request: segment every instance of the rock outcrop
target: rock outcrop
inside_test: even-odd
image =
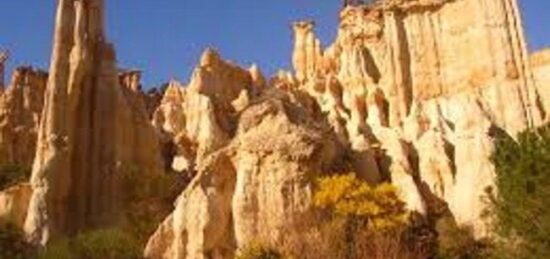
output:
[[[325,49],[315,34],[315,22],[305,21],[293,23],[295,38],[292,56],[293,72],[281,71],[268,80],[255,64],[246,70],[223,58],[212,48],[205,51],[188,84],[172,81],[161,90],[143,94],[140,71],[118,69],[114,47],[105,38],[103,0],[59,0],[51,64],[49,74],[28,68],[17,69],[10,87],[0,96],[0,163],[33,166],[31,183],[18,185],[0,193],[0,218],[12,218],[19,224],[23,224],[30,240],[42,245],[57,235],[68,235],[116,223],[126,206],[125,194],[133,188],[147,188],[125,184],[127,178],[144,178],[171,171],[190,182],[175,202],[173,211],[160,225],[148,242],[145,252],[146,258],[232,258],[237,250],[255,241],[278,243],[303,233],[304,222],[316,223],[311,202],[315,179],[320,176],[349,171],[373,185],[388,181],[397,187],[409,210],[428,217],[436,217],[444,210],[451,213],[459,225],[471,228],[477,238],[490,236],[491,218],[484,218],[487,191],[495,191],[495,169],[490,159],[498,135],[506,133],[514,137],[519,131],[548,122],[550,106],[550,55],[547,50],[528,57],[517,0],[386,0],[368,4],[348,4],[341,10],[337,38]]]
[[[48,75],[45,72],[28,67],[20,67],[15,70],[10,85],[0,97],[0,165],[6,165],[17,166],[31,169],[36,150],[36,142],[42,109],[43,105],[47,79]]]
[[[0,221],[12,223],[21,228],[23,227],[26,217],[28,209],[28,205],[31,197],[32,191],[30,185],[27,183],[22,183],[2,191],[0,191]]]
[[[545,66],[538,58],[528,59],[516,0],[457,0],[393,1],[389,0],[370,5],[350,5],[342,9],[337,39],[324,50],[314,32],[314,22],[294,22],[295,43],[292,58],[295,74],[282,71],[270,80],[265,80],[255,67],[246,72],[220,59],[217,53],[210,50],[205,53],[187,89],[175,81],[170,84],[154,117],[154,125],[166,135],[166,142],[175,146],[170,166],[174,170],[192,172],[193,180],[176,202],[174,211],[159,227],[149,241],[145,253],[148,258],[231,258],[236,250],[255,240],[274,242],[299,230],[294,223],[297,217],[310,218],[311,176],[318,176],[345,158],[359,177],[373,184],[389,180],[397,187],[409,210],[425,215],[438,215],[442,209],[451,212],[459,225],[472,228],[477,238],[490,235],[490,219],[483,218],[488,190],[494,190],[495,169],[490,160],[497,132],[506,132],[512,136],[529,127],[538,125],[544,121],[547,87],[543,86]],[[468,16],[455,16],[468,11]]]
[[[531,55],[530,59],[536,84],[540,95],[540,105],[543,106],[546,113],[545,121],[550,121],[550,83],[550,49],[545,49],[545,50],[537,52]]]
[[[518,7],[515,0],[441,0],[407,1],[389,0],[370,5],[349,5],[341,11],[338,35],[334,43],[324,50],[320,49],[312,21],[294,23],[295,41],[293,60],[296,82],[287,79],[287,84],[304,90],[316,98],[322,109],[332,117],[333,127],[354,151],[375,150],[379,144],[384,157],[368,167],[355,166],[359,175],[371,173],[370,181],[378,178],[372,174],[378,168],[383,179],[385,174],[399,187],[410,208],[424,213],[430,210],[427,196],[434,196],[446,202],[459,224],[473,227],[477,236],[487,235],[486,222],[480,218],[485,206],[481,200],[486,195],[485,190],[493,185],[494,170],[489,159],[494,143],[488,129],[501,128],[513,136],[524,129],[541,124],[546,111],[539,100],[548,99],[546,87],[535,83],[525,46]],[[537,81],[544,81],[544,65],[535,69]],[[470,14],[466,16],[455,15],[464,12]],[[366,155],[367,162],[373,160]]]
[[[322,117],[307,105],[309,97],[301,97],[297,94],[271,89],[256,98],[235,119],[236,126],[235,132],[225,146],[208,155],[197,164],[197,174],[191,183],[177,201],[175,210],[162,224],[150,240],[145,253],[147,258],[232,258],[237,247],[243,247],[255,240],[263,239],[267,242],[276,242],[300,232],[298,221],[305,217],[311,216],[311,198],[315,177],[327,172],[337,161],[340,150],[336,138]]]
[[[104,0],[59,0],[58,5],[52,57],[43,113],[41,120],[31,183],[33,191],[25,227],[30,240],[44,245],[51,237],[61,234],[71,235],[83,230],[112,223],[124,207],[123,196],[128,190],[123,188],[122,180],[127,177],[143,177],[161,173],[162,165],[157,135],[149,122],[143,101],[133,88],[120,85],[114,47],[106,41],[104,29]],[[135,186],[132,188],[147,188],[144,186]]]
[[[154,114],[153,123],[159,130],[165,134],[165,141],[172,144],[176,149],[173,155],[172,169],[176,171],[185,171],[192,170],[193,165],[200,162],[207,155],[225,145],[236,130],[235,119],[236,114],[246,107],[249,100],[260,91],[265,83],[263,77],[257,68],[248,71],[220,58],[218,53],[211,49],[207,49],[202,56],[199,67],[195,70],[188,86],[184,88],[179,82],[174,81],[169,84],[159,108]]]

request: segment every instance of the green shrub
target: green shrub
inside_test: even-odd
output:
[[[137,241],[130,235],[117,229],[103,229],[82,233],[71,239],[60,239],[50,242],[39,255],[39,259],[123,259],[135,259],[142,258],[141,254],[142,250]]]
[[[30,258],[33,252],[33,247],[26,243],[22,231],[12,224],[3,222],[0,222],[0,259],[23,259]]]
[[[13,186],[19,183],[24,182],[29,180],[31,174],[31,170],[17,165],[0,165],[0,190],[3,190]]]
[[[450,216],[445,216],[438,220],[435,227],[438,234],[438,242],[437,257],[443,259],[457,259],[484,258],[487,254],[488,251],[485,242],[476,240],[473,236],[470,229],[466,228],[462,228],[458,226],[453,218]]]
[[[73,253],[70,248],[70,240],[69,240],[65,238],[61,238],[63,239],[54,240],[49,243],[40,254],[39,253],[38,259],[73,259],[76,257]]]
[[[104,230],[98,230],[85,233],[78,235],[71,244],[73,252],[78,258],[85,259],[94,259],[98,258],[107,259],[134,259],[141,258],[141,248],[137,241],[131,236],[117,229],[106,229]]]
[[[274,249],[264,245],[260,243],[252,243],[243,249],[239,251],[237,257],[236,255],[236,259],[281,259],[284,257],[281,253]]]
[[[508,240],[500,246],[505,250],[513,246],[518,258],[550,258],[550,130],[550,124],[538,129],[529,130],[519,135],[517,142],[503,134],[498,137],[496,148],[492,158],[496,168],[497,174],[496,184],[498,193],[491,193],[492,211],[496,218],[496,231],[500,236],[502,240]]]

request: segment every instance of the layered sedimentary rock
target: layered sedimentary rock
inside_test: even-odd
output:
[[[20,67],[15,70],[10,85],[0,97],[0,165],[5,165],[18,166],[24,168],[31,168],[36,148],[36,142],[42,109],[43,108],[44,96],[48,74],[45,72],[28,67]]]
[[[287,80],[286,84],[303,89],[316,98],[322,109],[328,114],[334,130],[346,140],[353,151],[381,149],[382,155],[367,167],[356,166],[359,175],[370,173],[371,182],[377,176],[371,174],[378,168],[382,178],[389,177],[400,189],[410,208],[423,213],[429,210],[429,196],[444,200],[460,224],[473,227],[477,236],[487,235],[486,221],[481,220],[487,188],[493,186],[494,170],[489,158],[494,144],[490,129],[501,128],[513,136],[526,128],[542,124],[545,108],[540,102],[546,98],[547,87],[535,84],[525,45],[517,3],[513,0],[456,0],[394,1],[388,0],[372,5],[347,6],[340,14],[340,24],[335,42],[326,49],[319,50],[312,22],[294,23],[295,43],[293,58],[297,81]],[[544,66],[535,70],[538,81],[544,81]],[[363,160],[372,161],[369,155],[363,155]],[[456,13],[469,13],[458,17]]]
[[[122,187],[122,180],[127,177],[143,177],[160,173],[162,164],[156,133],[149,122],[143,101],[133,90],[119,84],[114,47],[106,41],[104,29],[104,4],[102,0],[60,0],[58,4],[52,57],[43,113],[41,120],[31,183],[33,191],[26,222],[25,229],[31,241],[44,244],[53,236],[60,234],[73,234],[85,229],[97,227],[111,223],[124,207],[122,197],[127,190]],[[146,188],[137,186],[133,188]]]

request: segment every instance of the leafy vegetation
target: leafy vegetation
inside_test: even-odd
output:
[[[72,239],[61,239],[51,242],[44,250],[39,257],[41,259],[75,259],[94,259],[98,258],[107,259],[135,259],[142,258],[141,253],[141,248],[138,241],[128,234],[123,231],[116,229],[104,229],[83,233],[78,235]]]
[[[237,256],[234,258],[239,259],[282,259],[284,258],[282,254],[276,250],[270,247],[264,245],[260,243],[252,243],[243,249],[239,251],[238,252]]]
[[[0,259],[24,259],[32,257],[33,248],[26,243],[24,238],[24,234],[14,225],[10,223],[4,222],[0,222]]]
[[[29,180],[31,174],[31,170],[17,165],[0,165],[0,190],[3,190],[13,186],[19,183],[24,182]]]
[[[314,197],[314,205],[322,209],[327,209],[337,216],[353,218],[356,220],[363,221],[370,228],[376,231],[384,231],[398,228],[407,223],[408,215],[405,208],[405,203],[398,198],[397,190],[392,185],[385,183],[375,187],[372,187],[367,183],[358,179],[353,173],[348,175],[336,176],[323,178],[319,180],[319,188]]]
[[[513,140],[503,134],[499,136],[494,154],[492,158],[497,172],[497,178],[496,185],[499,193],[491,193],[492,211],[496,218],[496,231],[503,241],[499,246],[503,257],[507,255],[517,258],[550,258],[550,129],[550,124],[538,129],[530,130],[520,134],[517,141]]]
[[[415,246],[414,233],[413,229],[410,225],[410,215],[406,210],[405,203],[399,199],[397,189],[390,184],[386,183],[376,186],[371,186],[367,183],[359,179],[353,174],[320,178],[318,182],[318,188],[314,195],[314,205],[328,215],[329,220],[321,226],[321,236],[325,237],[323,242],[328,243],[324,251],[333,258],[424,258],[426,254]]]

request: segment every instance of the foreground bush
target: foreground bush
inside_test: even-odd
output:
[[[499,246],[502,251],[500,256],[505,259],[507,255],[517,258],[550,258],[550,124],[535,130],[530,130],[520,134],[517,141],[502,134],[498,139],[495,151],[492,158],[496,168],[497,174],[496,184],[498,192],[492,194],[493,213],[496,217],[496,231],[505,242]]]
[[[29,180],[31,174],[31,170],[21,166],[13,165],[0,165],[0,190],[3,190],[13,186],[19,183],[24,182]]]
[[[107,229],[83,233],[70,240],[62,239],[51,242],[44,250],[40,256],[41,259],[63,259],[67,258],[76,259],[135,259],[142,258],[141,254],[142,250],[139,244],[135,238],[122,231],[115,229]]]
[[[275,249],[262,244],[263,243],[253,243],[240,250],[237,254],[236,259],[283,259],[283,258],[282,254]]]
[[[22,259],[31,258],[33,250],[33,248],[26,243],[24,239],[24,235],[21,230],[14,225],[9,223],[4,222],[0,222],[0,259]]]
[[[409,223],[409,214],[406,210],[405,203],[399,199],[397,189],[388,183],[372,187],[367,183],[357,178],[353,174],[328,177],[319,179],[318,188],[314,195],[314,205],[324,213],[327,219],[319,228],[319,232],[313,235],[308,241],[309,249],[313,256],[308,258],[314,258],[321,255],[327,258],[347,259],[360,258],[371,259],[402,258],[427,258],[425,254],[416,243],[416,238],[412,227]],[[296,258],[302,258],[301,254]]]

